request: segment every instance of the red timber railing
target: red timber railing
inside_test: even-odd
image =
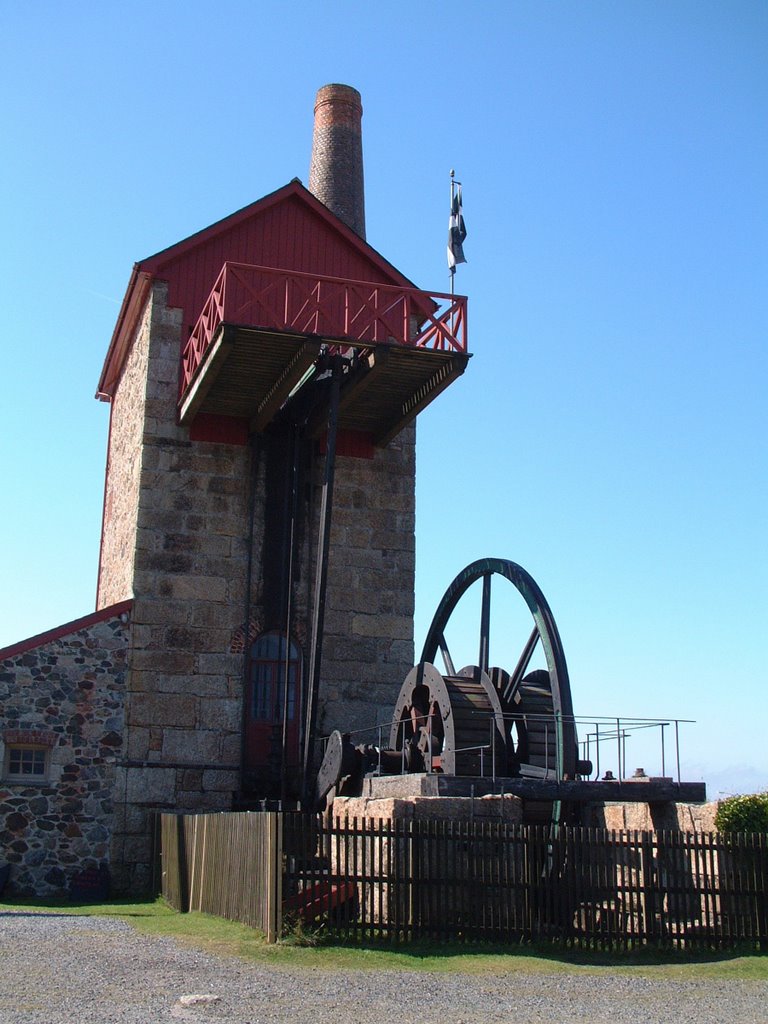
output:
[[[465,353],[467,349],[467,297],[368,282],[355,281],[228,262],[223,266],[182,354],[181,394],[185,394],[222,323],[311,334],[356,344],[392,343],[417,348]]]

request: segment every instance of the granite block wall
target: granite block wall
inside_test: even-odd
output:
[[[318,722],[320,734],[327,734],[334,728],[350,731],[368,728],[386,720],[388,727],[399,689],[414,661],[413,625],[415,576],[415,424],[405,428],[385,449],[377,450],[373,459],[338,458],[334,495],[321,694]],[[375,733],[364,739],[373,743]]]
[[[230,809],[241,787],[246,642],[264,629],[278,628],[275,563],[279,532],[269,526],[282,506],[283,442],[273,433],[262,434],[252,446],[191,440],[189,429],[176,423],[182,314],[167,306],[167,287],[155,282],[114,400],[99,591],[100,600],[126,591],[133,597],[132,640],[126,685],[125,758],[116,775],[115,872],[122,888],[137,891],[148,883],[154,809],[223,810]],[[321,735],[334,728],[357,729],[374,725],[388,716],[413,658],[415,429],[412,425],[370,460],[340,456],[337,462],[318,723]],[[301,500],[304,516],[293,594],[293,635],[306,655],[318,534],[323,455],[306,450],[309,473]]]
[[[243,656],[231,652],[232,638],[244,616],[248,534],[249,448],[190,440],[189,430],[176,424],[182,311],[167,306],[167,286],[155,282],[114,400],[107,492],[124,496],[106,507],[100,593],[109,593],[124,574],[123,523],[133,516],[133,545],[128,586],[133,597],[133,627],[126,700],[126,756],[116,775],[115,851],[117,884],[123,889],[139,891],[148,885],[153,810],[160,809],[222,810],[230,807],[239,783]]]

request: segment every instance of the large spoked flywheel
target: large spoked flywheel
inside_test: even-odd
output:
[[[503,716],[509,774],[549,778],[574,778],[577,770],[578,752],[568,671],[558,630],[550,608],[535,580],[519,565],[509,560],[486,558],[472,563],[461,571],[449,586],[439,605],[427,634],[421,657],[422,662],[433,663],[441,655],[448,678],[467,674],[468,668],[457,673],[446,639],[446,627],[462,597],[477,582],[483,587],[478,635],[478,676],[491,680],[498,695]],[[533,620],[531,633],[522,643],[517,663],[507,668],[489,665],[491,611],[494,589],[505,580],[513,585],[525,601]],[[537,647],[543,651],[546,669],[528,670]],[[460,745],[464,738],[459,736],[455,742]]]

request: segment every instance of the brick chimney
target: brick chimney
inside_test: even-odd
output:
[[[330,84],[318,89],[314,111],[314,131],[309,183],[309,190],[326,206],[362,238],[366,238],[361,124],[362,114],[361,96],[355,88],[340,84]]]

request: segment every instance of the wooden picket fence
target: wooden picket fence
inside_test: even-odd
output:
[[[335,819],[297,813],[244,812],[206,815],[161,815],[162,894],[178,910],[195,909],[244,922],[263,931],[272,942],[290,927],[317,927],[342,939],[401,942],[421,938],[451,941],[549,941],[599,948],[651,945],[685,948],[768,944],[768,837],[761,835],[619,831],[474,822]]]
[[[160,846],[162,893],[170,905],[182,912],[197,910],[244,923],[263,932],[269,942],[276,942],[281,932],[282,875],[282,815],[274,811],[255,814],[238,813],[186,815],[180,814],[160,814]]]

